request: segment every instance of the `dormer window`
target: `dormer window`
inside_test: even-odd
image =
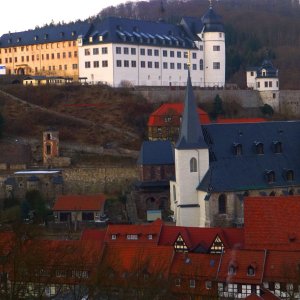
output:
[[[263,143],[259,142],[255,142],[255,150],[256,154],[261,155],[265,154],[264,153],[264,147]]]
[[[282,143],[279,141],[274,141],[273,143],[274,153],[278,154],[281,153],[282,153]]]
[[[256,265],[254,264],[250,264],[252,265],[248,266],[247,271],[247,275],[250,276],[255,276]]]
[[[71,35],[74,36],[76,35],[76,31],[72,31]]]
[[[217,254],[219,254],[223,252],[224,250],[224,245],[222,241],[218,235],[217,235],[210,249],[210,253]]]
[[[17,40],[18,43],[21,42],[21,38],[20,36]]]
[[[127,240],[138,240],[138,234],[127,234],[126,237]]]
[[[236,262],[230,262],[228,269],[228,274],[230,275],[234,275],[236,274],[237,266]]]
[[[148,234],[148,240],[152,240],[153,238],[153,234]]]
[[[264,68],[262,71],[262,76],[266,77],[264,76],[266,76],[266,70]]]
[[[188,252],[188,249],[181,235],[179,234],[176,241],[175,240],[174,247],[176,252]]]
[[[267,182],[270,184],[275,182],[276,181],[275,172],[272,170],[268,170],[270,171],[266,171]]]
[[[172,117],[170,116],[165,116],[165,118],[164,118],[166,123],[170,122],[171,120],[172,122]]]
[[[290,169],[288,170],[286,170],[286,175],[285,173],[286,177],[286,180],[289,181],[293,181],[294,179],[294,171]]]
[[[117,235],[116,234],[112,234],[111,237],[112,240],[116,240],[117,239]]]
[[[238,156],[241,155],[242,155],[242,144],[238,143],[234,143],[233,146],[234,155]]]
[[[48,34],[45,34],[44,37],[45,40],[48,39]]]
[[[36,42],[38,40],[38,36],[35,36],[34,39]]]
[[[60,32],[60,36],[63,37],[64,37],[64,32]]]
[[[93,41],[93,37],[91,35],[89,38],[89,42],[92,43]]]

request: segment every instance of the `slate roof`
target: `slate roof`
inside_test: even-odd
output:
[[[270,60],[264,60],[261,66],[261,67],[258,68],[257,73],[257,77],[260,78],[266,78],[264,77],[273,78],[277,78],[278,76],[278,69],[275,68]],[[267,71],[266,72],[266,75],[263,75],[263,70]]]
[[[204,14],[201,20],[204,25],[204,32],[224,32],[224,26],[222,22],[222,18],[218,15],[215,12],[211,6],[208,11]]]
[[[3,34],[0,39],[0,46],[5,48],[6,47],[12,47],[29,45],[49,43],[67,41],[77,40],[79,35],[86,35],[91,26],[91,24],[86,21],[81,21],[73,24],[69,24],[54,26],[48,26],[48,27],[31,30],[20,32]]]
[[[102,209],[103,209],[105,202],[105,197],[102,193],[98,195],[69,195],[59,196],[54,205],[53,210],[54,211],[98,211]]]
[[[204,139],[202,129],[200,125],[197,109],[196,102],[195,102],[193,90],[191,82],[190,71],[188,71],[188,75],[186,91],[184,103],[184,109],[180,131],[180,135],[175,147],[180,150],[185,149],[200,149],[207,148],[207,145]]]
[[[204,191],[214,192],[258,190],[300,185],[300,141],[298,137],[300,130],[300,121],[281,121],[279,122],[245,123],[241,124],[214,124],[202,126],[206,142],[209,146],[210,156],[210,168],[204,178],[199,184],[198,189]],[[240,144],[242,148],[242,155],[235,155],[233,150],[234,146]],[[255,149],[259,143],[263,143],[264,154],[256,154]],[[274,153],[275,142],[280,142],[282,146],[282,153]],[[274,170],[275,178],[274,182],[268,183],[267,173]],[[292,170],[294,176],[293,180],[288,181],[286,175],[287,170]]]
[[[112,17],[108,17],[105,19],[94,23],[88,35],[83,37],[83,44],[115,43],[138,44],[145,45],[155,45],[160,46],[160,45],[183,48],[196,48],[194,41],[185,31],[182,26],[163,22],[158,22],[142,20],[122,18]],[[94,39],[91,43],[89,39],[91,37]],[[102,41],[99,40],[101,36]]]
[[[174,152],[172,143],[169,141],[144,141],[141,148],[139,155],[138,162],[138,164],[143,165],[173,165],[174,163]]]

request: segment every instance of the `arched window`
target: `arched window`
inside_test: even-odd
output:
[[[264,155],[264,147],[263,143],[259,142],[256,142],[255,144],[255,148],[256,154],[262,155],[263,153]]]
[[[228,268],[228,273],[229,275],[233,275],[237,273],[236,272],[237,266],[235,262],[234,262],[230,263],[230,264]]]
[[[190,172],[197,172],[197,162],[196,158],[192,157],[194,158],[191,158],[190,163]]]
[[[242,150],[242,144],[238,143],[234,143],[233,146],[234,155],[239,156],[237,155],[242,155],[243,151]]]
[[[275,172],[272,170],[270,170],[266,172],[267,180],[268,183],[270,184],[275,182],[276,181]]]
[[[249,267],[248,265],[247,274],[249,276],[254,276],[255,274],[255,267],[251,265]]]
[[[218,199],[218,210],[219,214],[226,214],[226,196],[225,194],[221,194]]]
[[[286,180],[289,181],[293,181],[294,179],[294,174],[293,170],[290,169],[286,171]]]

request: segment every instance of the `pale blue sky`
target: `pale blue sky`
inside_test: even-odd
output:
[[[0,37],[3,33],[24,31],[29,29],[33,29],[36,25],[41,26],[54,20],[54,22],[65,21],[65,22],[74,21],[78,19],[85,19],[100,12],[104,7],[119,5],[117,4],[128,2],[125,0],[86,0],[82,1],[78,0],[53,0],[49,1],[41,0],[1,0],[5,2],[2,5],[2,13],[0,19]],[[130,2],[135,2],[135,0]]]

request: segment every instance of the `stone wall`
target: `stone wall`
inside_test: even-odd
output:
[[[284,91],[280,91],[280,111],[281,113],[286,115],[291,118],[300,116],[300,91],[298,90],[282,90]]]
[[[64,187],[64,194],[70,194],[68,193],[79,194],[92,194],[102,192],[118,192],[123,190],[127,188],[130,183],[134,181],[138,178],[138,172],[136,166],[130,167],[115,167],[99,167],[73,168],[65,169],[63,173],[65,186]]]

